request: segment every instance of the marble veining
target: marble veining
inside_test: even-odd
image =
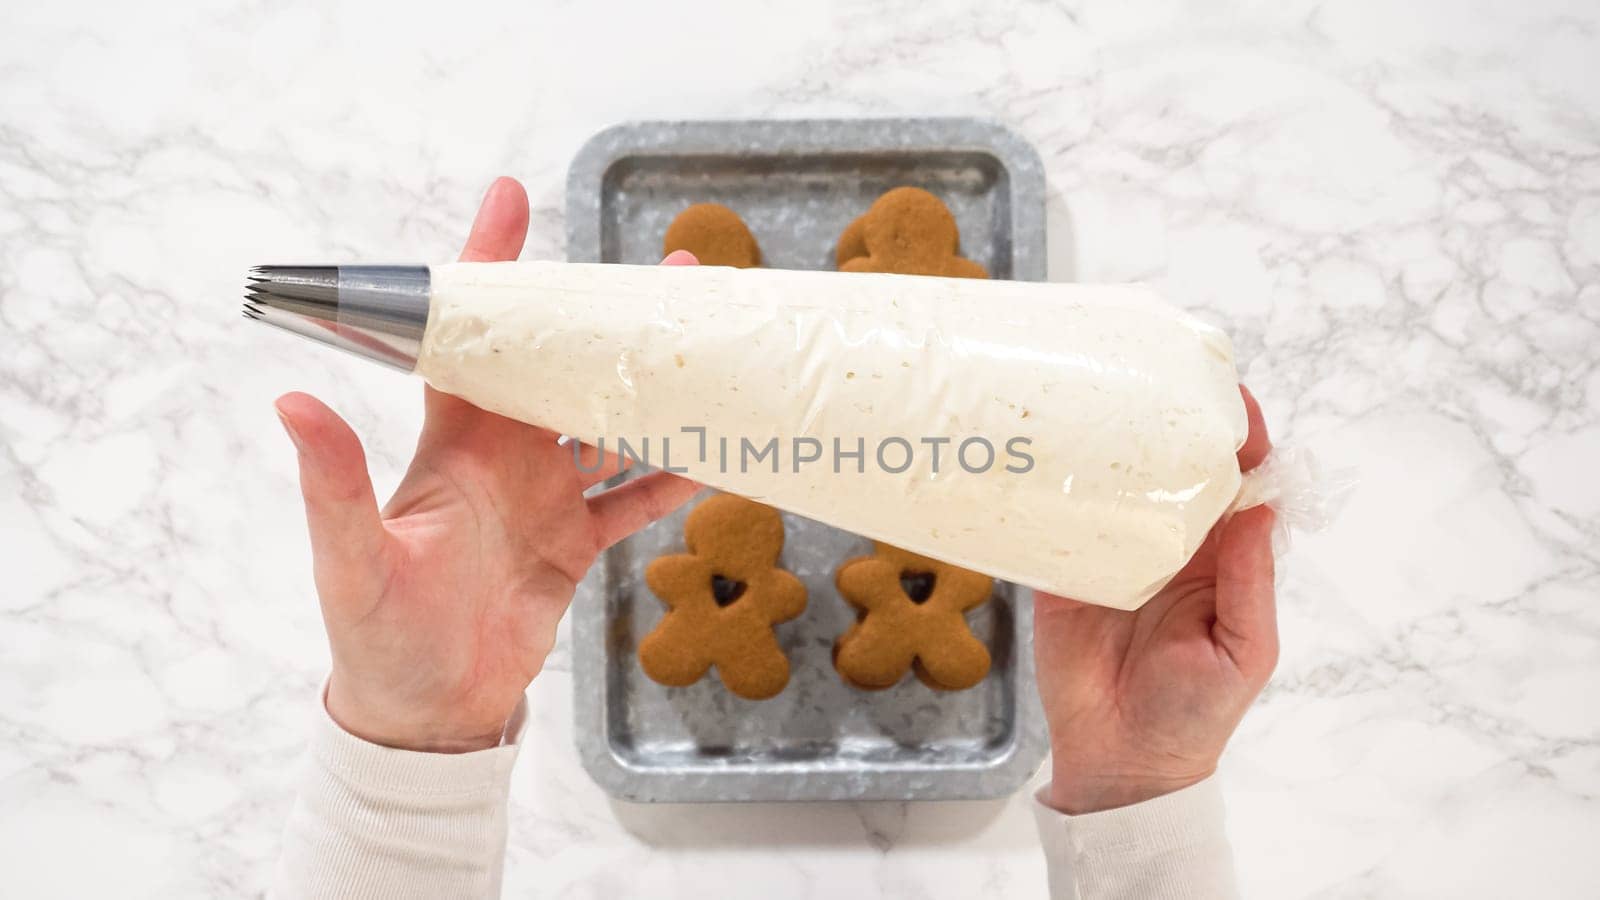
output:
[[[1038,146],[1048,175],[1052,278],[1091,281],[1146,279],[1229,327],[1276,435],[1359,471],[1360,487],[1330,531],[1296,537],[1282,568],[1282,665],[1224,761],[1232,841],[1251,897],[1591,896],[1600,884],[1600,701],[1600,352],[1600,12],[1590,2],[1293,1],[1278,4],[819,2],[772,12],[763,4],[525,4],[472,0],[415,16],[384,4],[35,4],[0,30],[0,563],[0,868],[25,896],[234,896],[259,892],[273,859],[298,751],[326,662],[289,449],[268,404],[282,390],[310,389],[347,415],[364,438],[381,492],[398,481],[420,421],[415,387],[400,377],[249,326],[237,314],[240,274],[265,261],[435,261],[454,254],[482,188],[500,172],[523,179],[535,204],[526,257],[560,258],[564,167],[588,134],[623,119],[956,114],[999,118]],[[697,807],[613,803],[584,776],[571,741],[570,657],[563,641],[530,694],[532,722],[514,785],[507,896],[719,895],[733,884],[763,896],[1037,897],[1045,878],[1024,794],[992,803]]]

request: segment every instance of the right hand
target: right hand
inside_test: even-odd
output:
[[[301,483],[311,538],[315,581],[333,658],[326,699],[328,712],[343,729],[370,742],[412,750],[462,752],[495,746],[528,685],[541,667],[578,582],[602,550],[675,509],[699,491],[699,485],[661,471],[588,498],[583,492],[618,470],[614,459],[594,472],[581,472],[556,433],[486,412],[458,398],[424,387],[425,420],[414,458],[394,496],[380,512],[358,438],[342,419],[317,399],[295,392],[279,398],[275,408],[298,451]],[[526,194],[517,182],[503,177],[489,188],[460,259],[468,262],[517,258],[529,224]],[[670,256],[665,264],[694,264],[692,254]],[[584,468],[597,468],[591,447]]]
[[[1214,772],[1224,746],[1275,667],[1278,652],[1271,536],[1274,512],[1265,506],[1242,511],[1214,528],[1191,561],[1157,595],[1135,611],[1116,610],[1040,593],[1035,602],[1035,653],[1039,687],[1051,737],[1053,774],[1048,803],[1064,813],[1079,814],[1138,803],[1194,784]],[[1237,454],[1241,471],[1250,471],[1266,457],[1270,444],[1258,404],[1241,386],[1249,421],[1248,439]]]

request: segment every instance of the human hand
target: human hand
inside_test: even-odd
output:
[[[1240,512],[1216,527],[1186,567],[1148,603],[1132,612],[1089,605],[1048,594],[1036,594],[1034,635],[1037,678],[1051,738],[1053,771],[1048,805],[1072,815],[1129,805],[1187,787],[1212,774],[1225,744],[1275,668],[1278,651],[1271,538],[1273,511],[1260,506]],[[1258,403],[1241,387],[1249,419],[1248,439],[1237,454],[1241,471],[1250,471],[1266,457],[1270,444]]]
[[[598,471],[582,472],[558,434],[486,412],[461,399],[424,387],[425,421],[411,465],[389,503],[379,512],[359,439],[345,421],[318,400],[299,392],[282,396],[275,407],[298,451],[301,484],[313,548],[314,575],[333,658],[327,691],[327,712],[347,731],[370,742],[413,750],[464,752],[497,745],[508,720],[554,643],[557,625],[579,582],[600,551],[675,509],[696,493],[698,485],[664,472],[653,473],[592,497],[585,490],[617,472],[619,461],[609,457]],[[460,258],[464,261],[515,260],[529,226],[527,199],[521,184],[502,177],[488,189]],[[688,253],[673,254],[664,264],[694,264]],[[595,450],[585,446],[584,469],[596,469]]]

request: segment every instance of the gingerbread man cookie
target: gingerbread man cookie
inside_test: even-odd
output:
[[[883,272],[951,277],[987,278],[988,274],[982,265],[958,255],[959,233],[953,216],[943,202],[929,192],[914,187],[898,187],[879,197],[864,215],[851,223],[841,235],[835,252],[839,270],[851,272]]]
[[[643,670],[651,679],[668,686],[686,686],[700,680],[713,665],[729,691],[749,699],[764,699],[778,694],[789,680],[789,663],[774,634],[773,625],[799,616],[806,606],[806,590],[797,576],[776,567],[785,532],[778,510],[734,495],[720,494],[707,499],[689,513],[684,527],[688,553],[658,557],[645,570],[647,585],[670,608],[657,627],[641,641],[637,652]]]
[[[991,662],[988,650],[967,625],[964,614],[990,598],[994,581],[989,577],[878,542],[872,555],[847,561],[836,573],[836,585],[841,595],[858,611],[858,622],[835,642],[834,665],[846,682],[864,689],[883,689],[898,683],[909,667],[929,687],[941,690],[959,690],[974,686],[986,676]]]
[[[840,235],[836,247],[836,267],[842,269],[851,260],[869,255],[864,236],[865,213],[850,222]]]
[[[701,265],[746,268],[760,266],[761,254],[753,234],[737,214],[725,206],[713,203],[699,203],[686,208],[669,225],[663,243],[663,257],[677,250],[687,250],[694,254]]]

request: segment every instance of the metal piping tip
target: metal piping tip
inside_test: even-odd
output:
[[[430,289],[429,269],[421,266],[255,266],[247,276],[242,315],[405,372],[414,371],[428,317]]]

